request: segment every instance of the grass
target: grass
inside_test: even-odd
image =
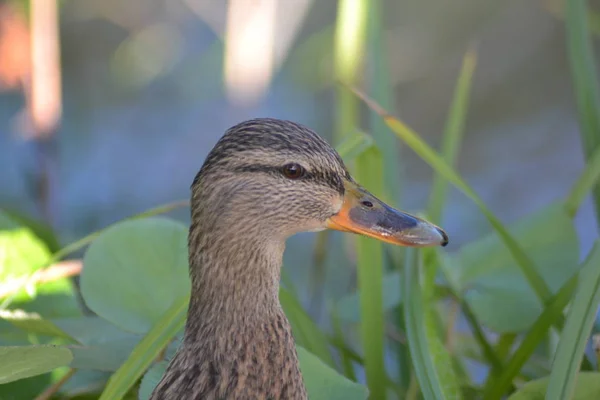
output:
[[[384,360],[384,342],[385,336],[384,329],[385,323],[382,294],[383,276],[383,243],[365,237],[356,237],[356,243],[358,278],[358,286],[360,294],[360,313],[362,321],[360,330],[365,360],[365,368],[367,383],[370,390],[370,398],[375,399],[385,399],[386,375]],[[369,182],[369,188],[375,196],[380,196],[383,191],[383,181],[382,177],[383,165],[379,151],[373,147],[356,158],[356,178],[360,181]]]
[[[549,382],[543,394],[548,400],[574,398],[581,369],[593,369],[584,352],[600,302],[600,273],[597,267],[599,254],[598,243],[582,264],[575,275],[553,290],[542,273],[531,250],[520,243],[513,229],[502,222],[462,176],[456,166],[467,125],[470,96],[477,65],[475,47],[468,49],[462,63],[449,109],[439,152],[424,141],[420,135],[391,113],[395,110],[384,36],[382,1],[342,0],[339,4],[333,44],[335,79],[345,84],[336,87],[335,142],[337,150],[348,163],[356,179],[376,195],[397,207],[402,204],[400,147],[412,150],[432,168],[434,177],[425,213],[433,222],[442,224],[449,188],[456,188],[478,207],[500,239],[500,244],[522,274],[510,282],[494,281],[497,285],[530,287],[540,303],[539,314],[527,330],[491,335],[468,297],[469,288],[463,289],[450,277],[437,273],[448,259],[443,250],[400,250],[367,238],[347,238],[346,249],[356,260],[349,256],[345,263],[356,265],[360,320],[357,324],[345,320],[333,300],[327,300],[329,323],[320,324],[306,311],[293,282],[287,277],[279,298],[289,319],[298,344],[349,380],[367,383],[371,399],[451,399],[472,398],[499,399],[522,392],[522,382],[535,383],[548,376],[547,366],[551,365]],[[564,208],[572,220],[583,202],[591,192],[597,214],[600,210],[600,95],[590,37],[588,11],[583,0],[567,0],[565,10],[568,50],[586,164],[584,171],[565,195]],[[102,398],[118,399],[127,395],[183,325],[187,300],[182,298],[139,342],[125,361],[104,384]],[[465,370],[465,361],[482,362],[489,370],[482,385],[476,384]],[[89,245],[101,232],[95,232],[55,253],[53,259],[58,260]],[[555,354],[538,353],[553,328],[560,338]],[[401,294],[398,304],[386,305],[386,280],[394,278],[391,288]],[[464,319],[471,332],[460,332],[460,339],[469,342],[468,351],[457,345],[456,321]],[[146,217],[169,211],[188,202],[176,202],[134,217]],[[343,251],[329,246],[332,241],[318,241],[318,259],[325,260],[328,251]],[[361,99],[367,106],[366,120],[361,119]],[[5,299],[3,307],[11,307],[11,299]],[[368,95],[352,87],[365,87]],[[30,337],[41,340],[34,332],[27,332]]]
[[[581,271],[576,295],[571,305],[565,328],[562,333],[557,352],[554,359],[546,399],[551,400],[558,400],[572,398],[579,370],[585,347],[589,339],[590,334],[600,303],[600,270],[598,266],[600,262],[600,243],[597,241]]]
[[[579,119],[580,130],[585,158],[589,161],[600,147],[600,87],[598,83],[597,73],[598,69],[595,62],[589,32],[588,23],[587,0],[566,0],[566,28],[569,60]],[[600,186],[596,185],[593,191],[594,204],[597,218],[600,218]]]

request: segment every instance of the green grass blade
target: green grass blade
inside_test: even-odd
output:
[[[459,149],[464,133],[465,120],[467,115],[472,78],[476,67],[477,59],[476,53],[473,49],[469,49],[464,57],[460,73],[454,94],[444,132],[441,149],[443,159],[450,165],[455,165]],[[428,215],[430,220],[434,223],[441,223],[443,209],[445,202],[448,184],[442,175],[437,173],[434,178],[428,206]]]
[[[336,78],[344,82],[353,83],[357,81],[363,53],[366,28],[366,10],[367,0],[339,0],[338,6],[334,44],[334,69]],[[359,105],[356,99],[346,88],[337,87],[336,112],[334,136],[334,144],[338,144],[351,132],[358,126],[359,110]]]
[[[562,317],[562,313],[564,308],[568,303],[577,285],[577,273],[566,283],[546,306],[543,312],[530,329],[525,337],[498,377],[491,375],[486,385],[483,398],[490,400],[501,399],[507,390],[511,387],[513,379],[518,375],[522,367],[533,353],[538,345],[545,339],[547,331],[557,319]]]
[[[351,134],[347,135],[336,147],[336,150],[341,157],[345,162],[349,162],[355,159],[359,155],[373,145],[374,142],[371,136],[361,131],[356,130]]]
[[[600,176],[600,148],[598,148],[588,160],[584,170],[572,188],[565,202],[566,209],[569,216],[573,217],[576,215],[579,208],[590,191],[595,187]]]
[[[496,344],[495,349],[496,353],[500,359],[506,359],[511,352],[514,343],[517,336],[515,333],[505,333],[500,336]]]
[[[366,378],[371,400],[386,399],[386,372],[384,362],[384,314],[382,289],[383,273],[383,246],[381,242],[367,237],[356,237],[356,244],[361,323],[360,328],[362,342],[364,353]],[[356,177],[359,182],[368,182],[370,191],[377,196],[381,194],[383,190],[382,170],[383,166],[380,153],[374,146],[356,158]]]
[[[366,61],[367,65],[365,69],[366,80],[369,84],[369,91],[373,98],[388,109],[393,109],[394,87],[391,81],[390,72],[389,56],[386,47],[384,19],[385,15],[385,5],[383,0],[372,0],[368,3]],[[384,191],[381,195],[383,200],[388,202],[398,208],[401,208],[401,196],[403,185],[403,170],[400,158],[400,143],[394,138],[386,124],[375,112],[371,111],[368,116],[369,130],[382,154],[384,169],[383,173]],[[396,352],[398,367],[398,380],[401,387],[408,387],[410,380],[410,372],[411,366],[408,348],[405,344],[398,343]],[[388,271],[394,269],[399,270],[405,257],[403,247],[386,247],[386,251],[392,257],[384,257],[384,269]],[[403,330],[403,319],[400,314],[393,322],[399,329]],[[392,258],[400,259],[400,263],[393,262]]]
[[[425,313],[419,277],[420,265],[420,255],[417,249],[407,249],[407,259],[404,269],[403,283],[404,287],[403,290],[404,298],[403,303],[407,338],[417,379],[424,398],[433,400],[446,399],[437,372],[433,363],[433,359],[427,338],[425,319]]]
[[[426,249],[424,255],[426,266],[423,272],[423,294],[426,313],[425,317],[427,338],[429,345],[433,351],[434,362],[438,375],[447,397],[456,399],[461,398],[461,394],[457,376],[452,364],[452,358],[443,345],[441,338],[434,328],[433,322],[437,317],[437,311],[435,307],[434,289],[439,264],[434,249]],[[447,121],[442,143],[442,157],[450,165],[454,165],[462,139],[467,111],[469,94],[473,74],[475,69],[476,59],[474,51],[469,50],[465,56]],[[447,182],[441,174],[436,173],[430,197],[428,212],[429,217],[435,223],[440,223],[447,190]]]
[[[384,119],[393,132],[425,161],[438,173],[468,196],[478,207],[499,235],[518,264],[523,274],[544,305],[551,299],[552,294],[546,283],[539,274],[533,262],[496,216],[491,211],[474,191],[446,161],[439,155],[413,131],[399,120],[391,116],[376,103],[358,90],[353,89],[357,95],[365,101],[369,107],[377,111]],[[562,320],[557,323],[562,324]]]
[[[429,304],[425,303],[425,315],[424,315],[426,339],[431,353],[432,361],[438,377],[440,386],[446,399],[462,400],[462,394],[460,388],[461,381],[458,376],[453,365],[453,361],[452,357],[444,345],[442,341],[438,326],[440,322],[438,312],[436,308],[433,302]]]
[[[298,344],[305,348],[318,357],[325,363],[334,369],[336,367],[329,349],[327,337],[325,335],[314,322],[304,309],[297,299],[287,290],[281,288],[279,294],[280,302],[292,326],[293,332],[298,339]]]
[[[189,301],[189,297],[182,297],[172,305],[164,315],[136,346],[127,360],[123,364],[110,378],[99,400],[115,400],[122,399],[144,373],[177,333],[184,327],[187,311]]]
[[[575,381],[583,355],[600,303],[600,242],[597,240],[580,273],[580,280],[574,300],[570,308],[565,327],[562,332],[557,351],[553,363],[547,392],[546,400],[557,400],[570,399],[575,388]]]
[[[566,5],[566,27],[570,66],[577,103],[581,136],[586,160],[589,160],[600,147],[600,98],[598,78],[596,74],[598,70],[595,62],[589,35],[587,0],[567,0]],[[598,221],[600,222],[600,185],[595,185],[593,192],[594,204]]]
[[[370,84],[370,92],[375,100],[387,109],[393,109],[393,87],[390,77],[388,53],[385,48],[384,28],[382,24],[383,18],[383,0],[372,0],[368,3],[367,37],[368,80]],[[400,192],[396,189],[401,186],[401,168],[399,152],[399,144],[390,133],[389,129],[374,111],[369,116],[369,130],[382,154],[384,166],[384,184],[385,188],[384,199],[399,207],[400,203]]]

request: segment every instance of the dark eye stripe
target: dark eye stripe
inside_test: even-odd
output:
[[[310,171],[306,170],[304,174],[300,179],[295,179],[298,181],[310,181],[326,185],[336,190],[343,195],[344,191],[344,186],[341,177],[335,171]],[[234,168],[234,172],[240,172],[265,173],[278,176],[282,176],[281,171],[281,167],[277,167],[269,165],[253,164],[249,164],[247,165],[239,165]]]

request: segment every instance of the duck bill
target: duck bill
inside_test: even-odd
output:
[[[392,244],[411,247],[444,246],[448,245],[448,236],[442,229],[420,218],[392,208],[365,190],[354,182],[345,181],[345,193],[342,206],[339,212],[327,220],[327,227],[336,230],[355,233],[371,237]]]

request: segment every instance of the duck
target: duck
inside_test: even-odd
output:
[[[209,153],[191,185],[191,220],[188,238],[189,271],[191,282],[191,292],[187,319],[181,344],[151,395],[151,400],[241,399],[306,400],[307,393],[300,369],[292,330],[278,299],[281,269],[286,239],[297,233],[330,229],[359,234],[397,245],[418,247],[446,245],[449,237],[441,228],[413,215],[394,209],[370,193],[353,179],[339,154],[313,130],[295,122],[269,118],[257,118],[240,123],[227,130]]]

